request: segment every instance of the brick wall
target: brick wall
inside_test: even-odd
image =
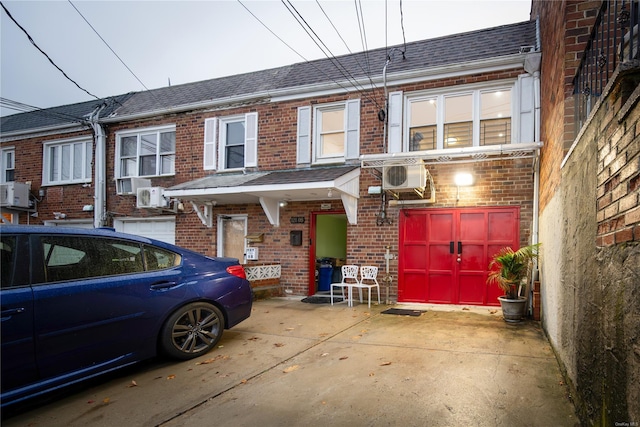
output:
[[[581,1],[532,1],[532,18],[540,17],[540,25],[542,58],[541,67],[541,139],[544,145],[541,151],[541,173],[540,208],[542,212],[559,187],[561,175],[560,165],[576,136],[574,118],[573,80],[580,62],[581,55],[585,48],[598,8],[602,5],[600,1],[585,2]]]
[[[107,125],[107,195],[110,226],[114,217],[126,216],[139,217],[157,216],[156,212],[136,208],[136,197],[132,195],[117,195],[114,177],[116,133],[120,131],[175,124],[176,128],[176,176],[153,178],[152,185],[167,187],[203,177],[214,172],[202,170],[204,119],[211,117],[219,117],[258,112],[259,128],[259,147],[258,158],[259,170],[295,169],[297,113],[298,107],[345,100],[361,97],[361,154],[384,153],[383,125],[378,119],[378,112],[382,104],[382,90],[373,90],[366,96],[358,94],[335,95],[270,104],[259,101],[253,104],[182,113]],[[437,190],[437,203],[426,206],[445,207],[518,205],[522,207],[521,244],[528,243],[532,218],[533,172],[531,159],[517,159],[461,164],[439,164],[429,165]],[[314,213],[321,212],[321,204],[326,201],[310,202],[290,202],[287,207],[281,210],[280,227],[272,227],[260,205],[241,205],[215,206],[213,215],[227,215],[244,214],[248,215],[248,233],[264,233],[264,242],[251,244],[259,249],[260,256],[259,263],[278,263],[282,266],[281,287],[296,295],[307,295],[309,288],[309,280],[315,269],[310,253],[311,221]],[[358,224],[347,226],[347,263],[377,265],[384,272],[386,247],[397,253],[399,207],[388,208],[387,213],[392,223],[380,226],[376,224],[381,208],[381,196],[368,194],[367,187],[381,185],[380,180],[364,168],[361,174],[360,198],[358,204]],[[217,223],[211,229],[204,226],[187,202],[184,212],[176,214],[176,244],[213,256],[217,255]],[[524,70],[515,69],[505,71],[447,78],[390,88],[406,92],[483,82],[499,79],[515,79]],[[456,199],[457,189],[453,183],[453,175],[460,170],[470,171],[475,177],[474,186],[460,189],[460,199]],[[302,230],[302,246],[291,246],[289,236],[292,230]],[[30,149],[33,154],[32,164],[39,165],[42,153],[38,140]],[[397,259],[390,262],[390,274],[397,279]],[[294,216],[306,218],[305,224],[291,224],[289,219]],[[331,205],[334,212],[342,212],[342,204],[335,200]],[[79,195],[71,201],[78,204],[79,210],[86,203]],[[87,198],[92,196],[93,189],[84,189]],[[39,183],[40,176],[32,178]],[[59,191],[69,191],[64,186]]]
[[[65,134],[42,136],[11,142],[2,142],[2,147],[15,147],[15,182],[31,182],[31,189],[30,193],[34,196],[38,196],[40,188],[45,191],[45,196],[37,203],[38,217],[30,217],[30,212],[19,212],[19,224],[43,224],[45,220],[54,220],[53,212],[61,212],[66,214],[66,220],[79,219],[93,219],[93,212],[83,212],[82,207],[89,204],[94,205],[94,187],[85,187],[81,184],[42,186],[43,160],[43,143],[86,136],[89,139],[93,140],[93,135],[91,131],[82,131]]]
[[[637,105],[640,94],[640,72],[636,70],[626,77],[625,83],[615,87],[606,101],[606,113],[592,136],[598,148],[597,174],[598,178],[597,195],[597,213],[598,227],[596,245],[607,246],[633,241],[640,241],[640,110]]]

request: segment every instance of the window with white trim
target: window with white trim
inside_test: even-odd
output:
[[[511,113],[511,90],[498,90],[496,91],[488,91],[480,93],[480,145],[508,144],[511,139],[511,130],[512,126]]]
[[[45,143],[43,147],[43,185],[54,185],[91,182],[92,168],[92,153],[93,145],[92,140],[85,139],[79,139],[59,141]]]
[[[346,110],[344,105],[316,108],[315,113],[316,125],[315,129],[316,135],[316,159],[327,159],[339,157],[344,157],[344,153],[346,144],[345,137],[346,134],[345,129],[345,112]]]
[[[245,163],[245,117],[238,117],[240,118],[221,119],[220,124],[220,155],[221,169],[236,169],[243,168]]]
[[[390,93],[389,130],[389,152],[434,150],[439,149],[456,149],[466,147],[475,147],[519,142],[517,132],[512,132],[514,115],[518,108],[513,99],[513,93],[520,83],[513,85],[495,85],[488,87],[478,87],[456,92],[436,91],[407,94],[396,92]],[[402,109],[404,100],[404,114],[398,114]],[[520,96],[531,96],[527,93]]]
[[[114,175],[118,178],[163,176],[175,174],[175,126],[164,127],[142,130],[122,132],[116,135],[116,170]]]
[[[11,182],[15,180],[15,147],[6,147],[1,149],[0,150],[0,183]]]
[[[360,99],[314,106],[313,110],[308,106],[298,108],[297,139],[297,164],[304,164],[312,162],[316,164],[329,163],[340,163],[350,159],[357,159],[359,155],[360,111]]]
[[[249,167],[257,167],[258,112],[253,112],[242,115],[210,118],[205,120],[204,139],[204,169],[213,170],[237,170]]]

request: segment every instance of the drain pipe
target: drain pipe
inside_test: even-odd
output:
[[[388,110],[389,106],[388,99],[387,76],[387,67],[392,61],[393,54],[399,49],[393,48],[389,53],[385,62],[383,69],[382,75],[383,79],[384,95],[384,101],[385,103],[384,108],[378,115],[378,119],[383,122],[383,147],[384,153],[388,153],[388,143],[387,139],[388,123]],[[405,60],[405,52],[401,51],[402,55]]]
[[[94,163],[94,227],[97,228],[107,225],[105,224],[107,208],[106,199],[106,135],[102,126],[99,122],[99,118],[100,114],[106,105],[104,103],[93,111],[89,117],[89,122],[93,129],[95,142]]]
[[[532,244],[539,244],[539,227],[540,171],[540,149],[537,149],[534,161],[534,189],[533,212],[532,237]],[[538,60],[534,69],[533,68],[534,86],[534,141],[540,141],[541,124],[540,115],[541,103],[540,96],[540,63]],[[530,291],[528,297],[530,297],[528,307],[533,315],[533,291],[541,291],[535,288],[535,283],[539,280],[538,259],[533,259],[531,282],[529,287]]]
[[[383,122],[383,152],[386,153],[388,152],[387,134],[388,112],[388,91],[386,79],[386,73],[387,67],[391,61],[391,57],[387,55],[387,59],[383,68],[383,76],[384,98],[384,109],[380,111],[378,115],[378,119]]]

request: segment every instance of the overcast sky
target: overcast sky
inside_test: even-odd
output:
[[[529,20],[531,0],[402,0],[402,13],[399,0],[288,0],[129,1],[88,1],[84,0],[16,1],[1,0],[3,5],[54,63],[81,87],[97,97],[104,97],[166,86],[186,83],[285,65],[326,57],[284,5],[290,2],[335,56],[364,50],[363,39],[368,49],[403,44],[402,22],[407,42]],[[3,98],[42,108],[91,100],[93,97],[73,84],[32,45],[22,30],[1,10],[0,31],[0,94]],[[362,20],[359,25],[356,4],[362,9]],[[13,114],[17,111],[1,108],[1,115]],[[282,40],[278,39],[258,21],[256,17]]]

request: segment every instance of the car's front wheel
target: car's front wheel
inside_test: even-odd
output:
[[[171,357],[184,360],[194,358],[206,353],[217,344],[222,335],[224,327],[224,317],[220,310],[212,304],[201,302],[197,302],[186,305],[178,310],[167,319],[162,331],[160,341],[162,350]]]

